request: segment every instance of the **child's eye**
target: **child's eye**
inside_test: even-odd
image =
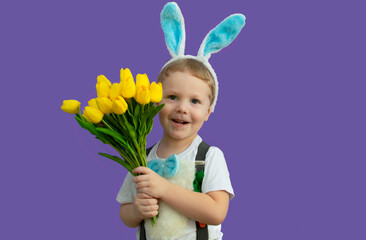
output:
[[[167,97],[169,98],[168,99],[172,100],[176,100],[176,96],[172,95],[171,95]]]
[[[191,101],[193,104],[197,104],[201,102],[200,101],[196,99],[192,99]]]

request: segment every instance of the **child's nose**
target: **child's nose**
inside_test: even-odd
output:
[[[185,102],[183,101],[182,101],[178,103],[176,110],[178,113],[187,113],[188,110]]]

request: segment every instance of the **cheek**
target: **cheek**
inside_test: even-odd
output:
[[[194,112],[196,113],[192,114],[192,119],[197,122],[201,123],[202,121],[202,124],[205,120],[206,116],[205,112],[201,111],[197,111],[199,112]]]

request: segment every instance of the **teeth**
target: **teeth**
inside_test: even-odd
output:
[[[172,120],[178,123],[183,123],[181,124],[185,123],[185,121],[173,119],[175,120]]]

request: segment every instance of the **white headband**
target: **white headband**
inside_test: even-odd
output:
[[[215,86],[215,97],[211,106],[211,112],[214,112],[215,107],[218,95],[218,82],[216,74],[214,70],[208,61],[212,54],[218,52],[229,45],[238,35],[245,24],[245,16],[241,14],[233,14],[226,18],[208,33],[202,42],[198,52],[197,56],[188,55],[184,55],[186,37],[184,19],[179,7],[176,2],[170,2],[166,4],[161,12],[161,26],[165,36],[165,41],[168,49],[172,57],[163,67],[163,68],[170,63],[179,59],[186,59],[188,58],[197,60],[203,63],[208,69],[214,78]]]

